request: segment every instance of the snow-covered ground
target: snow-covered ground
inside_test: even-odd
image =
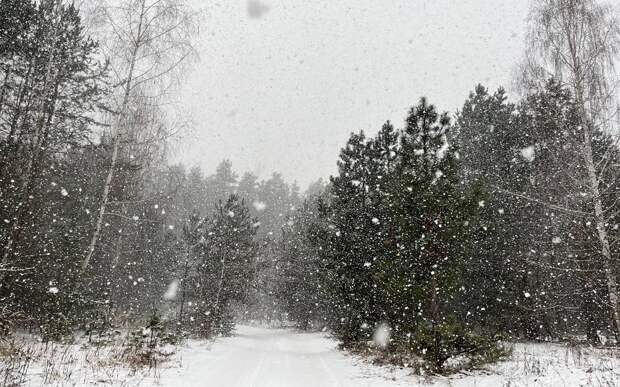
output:
[[[374,366],[363,360],[337,350],[337,343],[323,333],[302,333],[292,330],[254,328],[240,325],[236,336],[219,340],[210,348],[193,344],[181,351],[182,368],[162,372],[160,383],[164,386],[203,386],[278,387],[292,386],[375,387],[428,385],[438,386],[487,387],[547,386],[551,387],[570,386],[620,386],[620,360],[618,353],[552,344],[515,344],[512,359],[494,365],[487,370],[444,377],[424,378],[412,375],[410,370]]]
[[[163,373],[159,382],[165,386],[208,386],[268,387],[291,386],[315,387],[322,386],[343,386],[359,387],[403,385],[388,379],[397,376],[405,376],[404,372],[392,374],[383,369],[365,365],[337,350],[336,343],[324,334],[318,333],[303,333],[286,329],[269,329],[240,326],[235,336],[219,340],[211,348],[191,346],[182,351],[182,368]]]
[[[26,386],[41,386],[45,377],[48,384],[57,386],[74,385],[154,386],[281,387],[289,386],[346,387],[437,386],[479,387],[558,386],[620,386],[620,357],[617,351],[584,348],[553,344],[515,344],[512,358],[489,367],[486,371],[464,373],[447,377],[425,378],[411,374],[410,370],[375,366],[364,360],[338,350],[336,342],[323,333],[303,333],[290,329],[276,329],[239,326],[234,336],[209,342],[192,340],[180,348],[169,361],[158,366],[156,371],[133,373],[114,362],[115,350],[111,348],[87,351],[77,346],[57,347],[52,350],[45,361],[40,361],[29,368]]]

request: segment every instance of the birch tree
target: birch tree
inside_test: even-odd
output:
[[[104,42],[103,46],[111,65],[116,87],[114,97],[111,101],[109,139],[111,147],[111,156],[102,192],[99,201],[99,206],[93,231],[81,265],[82,272],[87,269],[100,239],[105,216],[110,202],[110,192],[117,169],[120,155],[132,139],[139,137],[133,132],[136,128],[131,124],[131,118],[138,105],[143,104],[158,106],[164,99],[168,91],[178,83],[180,73],[193,52],[191,39],[197,29],[196,16],[185,0],[103,0],[93,9],[93,21],[98,26]]]
[[[610,221],[617,210],[618,202],[607,206],[603,198],[605,194],[601,187],[615,185],[603,181],[603,176],[608,176],[609,160],[604,154],[600,161],[594,157],[593,146],[599,133],[613,134],[617,139],[609,144],[609,153],[618,146],[618,137],[613,124],[614,110],[619,80],[613,68],[620,48],[620,25],[615,17],[613,7],[591,0],[542,0],[535,3],[531,13],[527,52],[523,79],[527,87],[535,87],[549,78],[555,78],[572,91],[578,109],[580,154],[585,174],[583,179],[587,189],[586,199],[587,217],[591,219],[596,231],[597,249],[601,260],[600,265],[605,276],[609,307],[614,322],[616,337],[620,331],[620,307],[613,244],[610,238]],[[614,181],[620,176],[613,176]]]

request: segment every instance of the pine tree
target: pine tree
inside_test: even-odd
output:
[[[467,311],[470,319],[492,331],[507,331],[517,335],[518,326],[515,322],[515,299],[522,299],[523,290],[519,280],[523,272],[520,262],[525,245],[521,239],[523,223],[527,218],[523,210],[523,205],[516,197],[503,194],[500,190],[520,193],[528,182],[527,177],[515,162],[522,159],[520,151],[526,146],[522,139],[524,135],[520,127],[519,108],[508,101],[504,90],[500,88],[492,94],[480,84],[470,95],[457,115],[453,137],[458,146],[461,157],[461,176],[468,182],[481,184],[487,193],[484,207],[480,208],[479,221],[480,226],[473,237],[477,247],[467,270],[471,285],[468,293]],[[482,277],[489,281],[476,281]]]
[[[475,214],[483,202],[461,182],[458,169],[458,161],[455,149],[449,145],[447,137],[450,126],[447,114],[440,115],[423,97],[417,106],[410,110],[403,133],[401,156],[397,169],[399,178],[397,197],[396,223],[399,230],[399,252],[395,263],[394,274],[389,283],[393,299],[402,300],[393,319],[398,324],[394,334],[402,341],[424,354],[433,368],[441,370],[445,361],[455,353],[476,350],[475,343],[469,340],[458,314],[458,302],[469,284],[463,282],[465,268],[471,253],[470,231],[475,224]]]
[[[5,73],[5,82],[0,91],[3,102],[0,106],[0,141],[4,150],[0,179],[4,182],[12,181],[10,194],[16,201],[5,218],[13,220],[5,234],[0,266],[6,266],[22,247],[23,226],[31,220],[30,215],[40,204],[33,201],[34,191],[46,174],[54,174],[46,167],[60,153],[84,142],[90,134],[93,115],[104,94],[103,85],[104,70],[97,60],[97,44],[85,34],[77,8],[57,0],[47,0],[37,3],[34,9],[29,1],[16,4],[2,2],[2,7],[15,7],[17,15],[24,24],[17,29],[3,32],[10,40],[3,48],[3,55],[13,54]],[[21,50],[16,53],[17,47],[9,43],[19,44]],[[9,19],[14,20],[9,12]]]
[[[324,325],[326,318],[325,314],[326,309],[323,303],[326,299],[323,289],[325,270],[317,246],[313,243],[313,239],[318,218],[316,198],[311,198],[310,200],[306,200],[283,229],[282,239],[279,248],[278,278],[277,297],[280,306],[286,314],[288,320],[293,321],[302,329],[318,328]]]
[[[373,256],[372,250],[374,246],[368,238],[375,230],[378,221],[373,212],[372,202],[369,196],[371,188],[375,186],[371,180],[376,180],[376,176],[371,176],[368,171],[369,154],[369,146],[365,135],[361,132],[357,134],[352,134],[346,146],[342,149],[339,163],[339,175],[331,178],[331,185],[326,205],[320,207],[324,225],[320,239],[322,257],[326,262],[326,269],[331,272],[327,286],[331,293],[329,297],[333,299],[332,328],[345,344],[354,343],[370,337],[373,332],[370,328],[380,321],[381,311],[376,303],[378,292],[371,271]]]
[[[255,222],[249,215],[249,210],[243,201],[232,194],[226,202],[218,204],[212,217],[208,219],[197,229],[199,233],[198,246],[198,258],[193,269],[192,298],[194,307],[189,313],[192,329],[207,337],[216,334],[229,334],[233,326],[233,305],[242,305],[246,302],[254,274],[253,270],[257,250],[254,238],[256,231]]]

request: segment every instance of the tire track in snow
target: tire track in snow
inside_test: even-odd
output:
[[[236,383],[236,387],[257,387],[258,378],[263,368],[265,360],[266,354],[262,352],[256,366],[254,368],[250,374],[245,377],[240,378],[240,380]]]
[[[319,356],[319,361],[322,367],[329,379],[332,387],[340,387],[338,380],[335,375],[329,367],[325,361],[323,356]]]

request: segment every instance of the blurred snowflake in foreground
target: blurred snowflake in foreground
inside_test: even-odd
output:
[[[247,12],[249,17],[251,18],[258,19],[260,18],[270,10],[269,6],[257,0],[249,0],[247,4]]]

